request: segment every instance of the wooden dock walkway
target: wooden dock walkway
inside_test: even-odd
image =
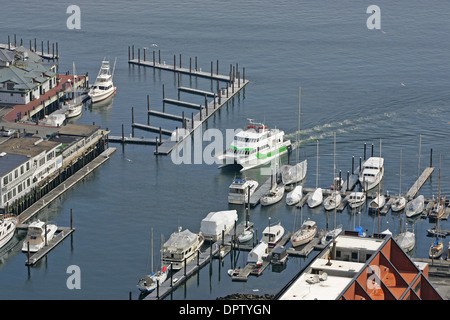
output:
[[[250,202],[249,202],[251,207],[254,207],[259,204],[261,197],[269,191],[271,187],[272,179],[273,178],[268,178],[263,184],[259,186],[251,196],[250,198]]]
[[[408,191],[406,195],[406,200],[409,201],[413,199],[417,194],[423,185],[428,179],[431,175],[433,173],[434,169],[433,167],[427,167],[422,173],[413,185]]]
[[[161,143],[155,151],[155,154],[167,155],[187,138],[211,116],[244,88],[250,82],[245,77],[245,68],[243,68],[243,74],[242,78],[237,63],[235,67],[231,65],[229,75],[223,75],[219,74],[219,63],[217,60],[217,67],[215,73],[213,69],[213,62],[211,62],[211,70],[206,72],[198,68],[198,62],[196,57],[195,62],[195,66],[192,65],[192,59],[190,59],[189,69],[182,67],[181,54],[178,66],[176,56],[174,56],[173,65],[161,63],[161,55],[159,50],[157,60],[155,51],[153,51],[153,60],[146,60],[146,50],[141,60],[140,49],[138,49],[137,60],[135,57],[135,51],[134,46],[128,48],[128,62],[130,64],[159,69],[193,76],[207,78],[224,82],[226,87],[218,89],[217,93],[198,89],[183,87],[178,82],[178,97],[180,92],[184,92],[205,97],[204,104],[184,101],[165,97],[164,88],[163,84],[163,111],[150,110],[149,101],[147,96],[148,114],[150,115],[182,122],[182,128],[186,132],[178,139],[175,133],[178,128],[172,131],[171,139],[165,140],[160,139]],[[165,103],[187,108],[197,110],[197,114],[192,113],[191,117],[178,116],[171,114],[165,113]],[[208,101],[208,96],[213,99]],[[122,140],[122,144],[128,141]]]
[[[58,227],[53,238],[46,243],[48,244],[36,252],[29,256],[25,262],[25,265],[30,266],[35,264],[57,246],[61,242],[75,231],[75,229],[71,227]],[[16,228],[21,229],[27,229],[29,225],[21,224]]]

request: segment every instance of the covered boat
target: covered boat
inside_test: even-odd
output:
[[[261,242],[251,250],[248,255],[247,262],[249,263],[253,263],[259,266],[263,263],[264,259],[267,258],[268,254],[268,243],[264,242]]]
[[[282,182],[285,186],[291,185],[299,182],[305,179],[306,174],[307,170],[307,160],[305,160],[301,162],[294,165],[283,165],[280,169],[281,176]]]
[[[314,208],[322,204],[323,200],[322,188],[317,188],[308,198],[307,203],[310,208]]]
[[[424,209],[424,197],[423,195],[419,195],[418,197],[408,202],[405,208],[406,208],[405,213],[406,217],[411,218],[418,215],[422,213]]]
[[[395,240],[399,245],[405,252],[409,252],[414,248],[415,244],[415,234],[412,232],[408,231],[398,234],[395,238]]]
[[[234,227],[235,223],[238,219],[237,210],[228,210],[226,211],[210,212],[201,222],[201,226],[200,230],[206,240],[212,241],[216,241],[222,238],[222,230],[226,234]]]
[[[302,186],[296,186],[295,188],[286,195],[286,204],[289,205],[293,205],[299,203],[302,198]]]

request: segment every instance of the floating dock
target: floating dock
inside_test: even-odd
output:
[[[236,66],[230,65],[230,70],[229,75],[223,75],[219,74],[219,61],[217,61],[216,71],[213,70],[214,63],[212,61],[210,72],[199,70],[197,58],[195,58],[195,67],[192,63],[192,58],[190,59],[189,68],[182,67],[182,59],[180,54],[179,64],[177,67],[177,60],[175,55],[173,65],[161,63],[161,54],[158,50],[158,59],[156,59],[156,52],[153,51],[153,60],[146,60],[146,50],[141,60],[140,49],[138,51],[136,60],[134,46],[128,48],[129,54],[129,64],[159,69],[178,73],[178,99],[174,99],[165,97],[164,88],[163,84],[163,111],[150,110],[149,99],[147,95],[148,115],[176,121],[182,123],[181,127],[174,130],[163,129],[148,125],[147,128],[134,122],[134,116],[132,122],[134,128],[145,130],[160,134],[159,142],[154,154],[167,155],[187,138],[210,117],[245,87],[250,82],[245,77],[245,69],[244,67],[242,77],[237,63]],[[225,83],[225,87],[219,88],[217,93],[208,91],[180,86],[180,74],[186,74],[192,76],[201,77],[219,81]],[[195,110],[195,115],[192,111],[191,117],[184,117],[184,110],[182,116],[171,114],[165,112],[165,104],[175,105],[184,108]],[[180,100],[179,95],[183,92],[204,97],[204,103],[196,103]],[[119,142],[124,143],[129,142],[138,143],[135,141],[125,139],[119,140],[113,138],[112,142]],[[171,135],[169,139],[163,140],[161,134]],[[178,129],[183,129],[183,134],[178,134]]]
[[[53,238],[48,241],[47,245],[42,248],[28,257],[24,264],[28,266],[36,264],[37,262],[45,256],[61,242],[76,230],[72,227],[58,227]],[[16,228],[19,230],[27,230],[29,225],[25,224],[21,224]]]

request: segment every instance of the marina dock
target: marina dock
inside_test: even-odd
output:
[[[42,248],[33,254],[29,254],[27,260],[25,261],[25,265],[30,266],[35,264],[41,259],[45,256],[61,242],[76,230],[72,227],[58,227],[53,238]],[[21,224],[16,228],[19,230],[27,230],[29,225],[25,224]]]
[[[59,55],[58,42],[49,44],[51,43],[47,39],[46,46],[44,46],[44,41],[40,42],[41,46],[38,49],[38,42],[36,38],[34,38],[34,48],[32,45],[32,40],[29,40],[29,50],[32,51],[44,59],[49,60],[55,60],[59,59]],[[18,43],[18,39],[16,34],[14,34],[14,42],[12,42],[11,36],[8,35],[8,40],[6,44],[0,44],[0,49],[6,49],[13,50],[20,46],[24,46],[23,38],[20,38],[20,43]]]
[[[161,54],[158,50],[158,59],[156,59],[156,52],[153,51],[153,60],[146,60],[146,50],[141,60],[140,49],[138,49],[136,60],[134,46],[128,48],[129,58],[128,60],[129,64],[159,69],[178,73],[178,99],[169,98],[165,96],[164,84],[163,89],[162,111],[150,110],[149,98],[147,95],[147,107],[149,116],[167,119],[182,123],[181,127],[174,130],[168,129],[163,129],[157,126],[141,125],[134,122],[134,115],[132,123],[133,128],[149,131],[160,135],[155,153],[159,155],[167,155],[187,138],[211,116],[244,88],[250,82],[245,77],[245,68],[243,68],[243,73],[242,77],[237,63],[235,66],[231,65],[229,75],[223,75],[219,74],[219,61],[217,60],[215,72],[213,61],[209,73],[198,68],[198,61],[196,56],[195,67],[190,58],[189,68],[182,67],[182,58],[180,54],[178,67],[176,56],[174,56],[173,65],[169,65],[165,63],[161,63]],[[206,78],[224,83],[226,87],[218,88],[217,93],[199,89],[185,87],[180,85],[180,74],[185,74],[198,77]],[[165,104],[169,104],[193,110],[191,116],[185,117],[183,112],[181,116],[165,112]],[[196,103],[180,100],[180,92],[191,94],[204,97],[204,102],[200,103]],[[162,140],[161,134],[170,135],[170,139]],[[136,143],[136,141],[121,139],[121,143],[131,142]],[[183,134],[178,135],[178,129],[183,129]],[[112,143],[119,140],[113,139]]]

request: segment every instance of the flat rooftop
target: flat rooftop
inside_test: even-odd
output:
[[[323,253],[316,257],[307,268],[293,284],[280,296],[279,300],[335,300],[347,287],[353,280],[366,266],[366,262],[360,262],[339,260],[328,258],[332,249],[331,243]],[[336,250],[358,251],[361,250],[374,253],[378,251],[384,242],[384,239],[343,235],[339,235],[336,239]],[[320,279],[322,275],[327,274],[318,281],[312,281],[313,278]]]
[[[36,137],[22,137],[20,138],[11,138],[4,142],[0,144],[0,152],[4,152],[8,154],[16,154],[34,157],[44,151],[48,151],[60,145],[60,143],[41,139]]]
[[[95,132],[100,129],[100,126],[91,125],[73,124],[68,124],[60,128],[57,132],[61,135],[65,135],[80,136],[86,137],[90,136]]]
[[[1,153],[0,156],[0,178],[17,168],[24,163],[30,159],[25,155],[15,154],[5,154]]]

